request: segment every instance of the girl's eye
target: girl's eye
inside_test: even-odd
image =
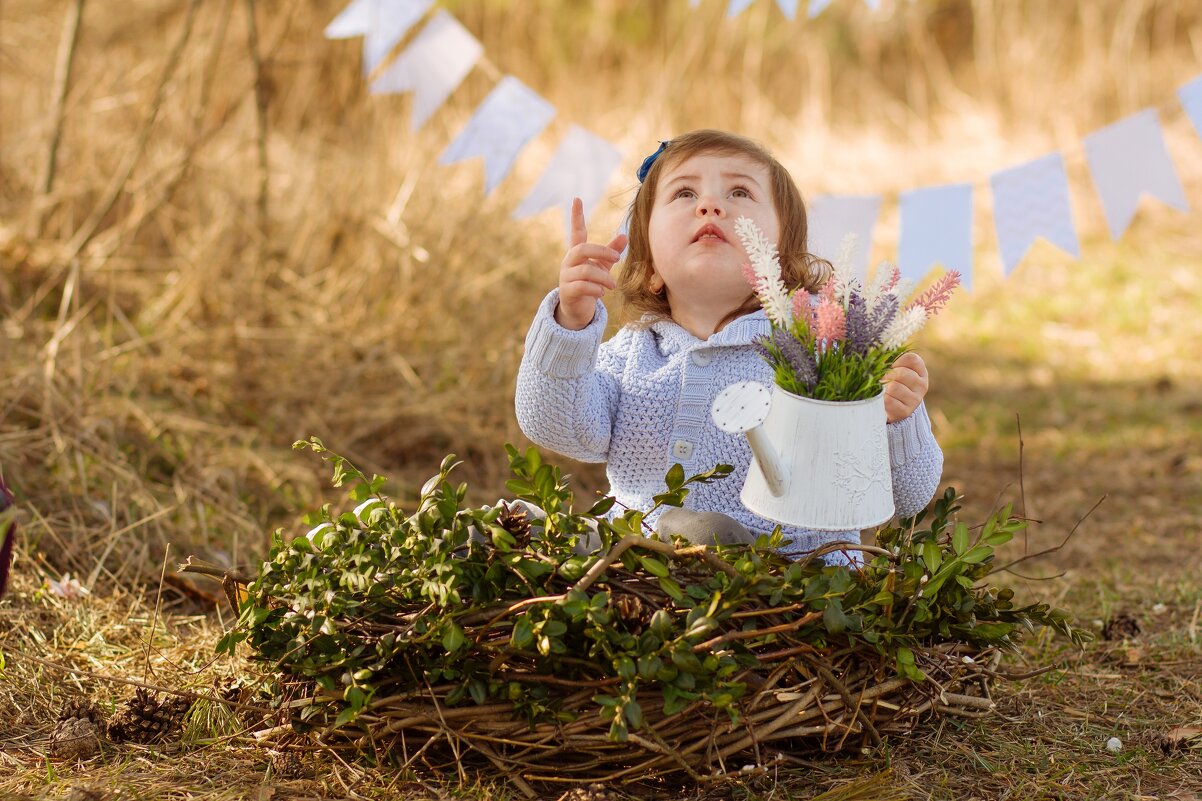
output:
[[[742,187],[737,187],[732,190],[732,195],[736,197],[745,198],[751,198],[751,193],[746,188]]]
[[[678,189],[674,195],[674,199],[684,197],[691,197],[696,196],[694,192],[691,188],[683,187]]]

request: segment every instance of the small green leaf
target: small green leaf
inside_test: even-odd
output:
[[[635,699],[629,699],[623,706],[623,714],[630,728],[636,730],[642,727],[643,721],[643,713],[640,705]]]
[[[923,545],[923,560],[927,567],[932,572],[937,571],[942,563],[942,553],[937,543],[932,540],[927,540]]]
[[[685,477],[683,466],[677,462],[669,470],[665,477],[666,486],[672,491],[678,490],[684,485]]]
[[[666,578],[669,574],[669,570],[668,566],[654,557],[641,555],[638,558],[640,563],[647,572],[658,578]]]
[[[661,589],[676,602],[681,602],[684,598],[684,593],[679,584],[670,578],[659,578],[659,585]]]
[[[967,551],[962,557],[964,562],[970,564],[978,564],[993,556],[993,550],[990,546],[978,545]]]
[[[958,522],[955,527],[953,533],[952,542],[954,553],[958,555],[963,554],[968,548],[968,526],[962,522]]]
[[[515,622],[511,637],[511,642],[514,648],[519,649],[525,649],[533,642],[534,636],[533,628],[528,617],[523,615]]]
[[[465,642],[465,637],[463,629],[457,624],[449,621],[443,633],[442,642],[443,647],[447,652],[452,653],[460,649]]]
[[[842,607],[842,602],[840,598],[836,597],[830,599],[823,613],[823,622],[830,634],[839,634],[854,626],[855,621],[846,615]]]
[[[588,510],[587,515],[591,517],[601,517],[607,514],[616,503],[616,499],[611,496],[606,496],[596,503]]]

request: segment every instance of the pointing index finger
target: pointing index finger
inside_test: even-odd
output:
[[[588,236],[587,227],[583,211],[582,199],[578,198],[573,198],[571,214],[571,246],[581,245],[587,242]]]

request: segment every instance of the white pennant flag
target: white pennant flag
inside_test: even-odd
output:
[[[808,11],[808,16],[812,19],[821,13],[830,4],[831,0],[809,0]]]
[[[581,197],[586,218],[591,208],[601,199],[614,172],[621,163],[622,153],[607,141],[576,125],[572,125],[558,147],[545,171],[537,183],[513,213],[514,218],[520,219],[531,216],[549,207],[558,205],[563,208],[566,233],[570,235],[571,217],[571,202],[574,197]]]
[[[324,28],[324,36],[328,39],[341,39],[352,38],[365,35],[370,28],[374,20],[374,10],[377,0],[353,0]]]
[[[798,0],[776,0],[777,4],[784,15],[788,20],[795,20],[798,4]]]
[[[327,25],[324,32],[325,38],[340,39],[364,36],[363,57],[363,75],[368,75],[380,64],[414,24],[419,21],[433,5],[434,0],[354,0]]]
[[[1058,152],[996,173],[990,179],[994,200],[994,218],[1005,274],[1009,274],[1040,236],[1074,256],[1080,258],[1079,242],[1072,218],[1068,182],[1063,157]]]
[[[972,184],[954,184],[914,190],[900,194],[900,235],[898,265],[903,277],[920,282],[934,265],[959,271],[966,288],[970,286],[972,259]]]
[[[1146,193],[1182,211],[1188,211],[1188,202],[1169,156],[1155,109],[1147,109],[1088,135],[1084,139],[1087,159],[1094,183],[1103,205],[1108,226],[1113,239],[1119,239],[1134,217],[1142,194]]]
[[[370,87],[371,94],[415,92],[412,110],[411,129],[415,131],[436,111],[468,74],[484,52],[481,44],[448,12],[440,10],[431,20],[404,52],[373,81]]]
[[[747,8],[755,1],[753,0],[729,0],[727,11],[727,17],[732,18],[743,12]]]
[[[862,280],[866,277],[872,241],[872,232],[878,218],[883,198],[879,196],[845,196],[828,195],[812,197],[808,205],[808,248],[810,252],[833,263],[841,254],[846,236],[853,235],[855,248],[852,256],[852,265],[856,275]]]
[[[1202,75],[1195,79],[1181,88],[1178,93],[1183,106],[1199,135],[1202,136]]]
[[[465,127],[439,158],[440,163],[449,164],[476,156],[483,156],[486,179],[486,194],[490,193],[508,173],[522,148],[543,130],[555,115],[556,111],[552,105],[513,76],[505,76],[480,105]]]

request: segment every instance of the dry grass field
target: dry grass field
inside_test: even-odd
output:
[[[197,707],[180,742],[163,747],[114,746],[84,763],[50,757],[48,739],[60,706],[78,697],[112,708],[139,684],[205,692],[258,668],[212,654],[228,613],[216,585],[174,575],[169,567],[190,553],[229,568],[253,569],[275,527],[297,531],[301,514],[332,498],[323,466],[289,448],[309,434],[389,480],[387,493],[406,500],[452,451],[477,502],[504,494],[504,442],[524,443],[512,415],[512,386],[529,317],[554,278],[563,243],[558,211],[520,222],[509,218],[570,123],[582,124],[624,149],[623,173],[590,221],[597,232],[615,227],[634,186],[633,169],[658,138],[702,125],[738,130],[763,141],[782,157],[806,193],[886,193],[873,260],[896,253],[898,191],[947,181],[976,184],[976,278],[919,341],[933,373],[929,405],[947,457],[944,480],[966,495],[964,518],[978,523],[999,502],[1012,499],[1036,525],[1006,548],[1008,558],[1065,545],[1021,566],[1015,590],[1067,607],[1100,638],[1080,652],[1040,636],[1012,659],[1016,670],[1055,662],[1058,670],[999,691],[1001,714],[969,723],[945,721],[866,753],[804,760],[723,788],[657,791],[661,798],[828,799],[1199,799],[1202,791],[1202,704],[1202,225],[1202,141],[1181,112],[1175,92],[1202,64],[1202,7],[1192,0],[1096,0],[1048,4],[1025,0],[885,0],[881,13],[838,0],[816,21],[788,23],[768,0],[727,21],[717,0],[642,3],[446,0],[448,8],[484,43],[487,59],[420,132],[409,133],[409,98],[369,96],[359,66],[359,42],[321,39],[340,2],[200,0],[4,0],[0,13],[0,470],[17,495],[21,534],[10,595],[0,602],[0,798],[155,799],[512,798],[512,790],[481,780],[466,787],[303,749],[288,763],[281,742],[256,740],[216,703]],[[1122,241],[1109,241],[1080,146],[1082,135],[1147,106],[1157,106],[1193,212],[1147,203]],[[1083,251],[1079,262],[1042,243],[1004,279],[987,205],[990,173],[1054,150],[1065,152]],[[495,193],[484,198],[479,163],[438,166],[437,156],[502,73],[514,74],[555,104],[560,114]],[[91,594],[60,598],[48,583],[70,572]],[[604,488],[596,466],[570,465],[581,486]],[[1106,622],[1136,620],[1122,637]]]

